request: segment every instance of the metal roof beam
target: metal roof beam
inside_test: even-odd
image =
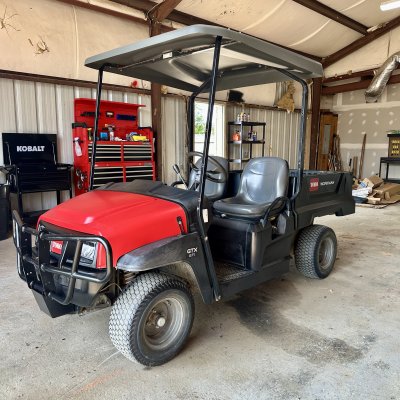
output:
[[[149,19],[153,20],[151,21],[161,22],[166,18],[173,12],[175,8],[182,0],[163,0],[163,1],[155,6],[151,9],[150,10],[147,15]]]
[[[314,11],[319,14],[324,16],[353,30],[362,34],[363,35],[367,35],[368,31],[368,27],[367,27],[362,24],[331,8],[315,0],[292,0],[297,3]]]
[[[56,0],[62,3],[66,3],[66,4],[83,8],[88,9],[92,11],[99,12],[109,15],[124,19],[140,24],[148,26],[148,24],[144,16],[143,19],[128,14],[121,11],[112,10],[106,7],[101,6],[92,4],[88,2],[84,2],[80,0]],[[165,25],[161,25],[161,29],[162,33],[172,31],[174,29]]]
[[[149,0],[109,0],[115,3],[133,8],[143,12],[144,14],[144,19],[129,15],[121,11],[116,11],[100,6],[78,0],[57,0],[57,1],[71,5],[80,7],[125,19],[144,25],[148,26],[148,23],[145,18],[150,10],[159,4]],[[169,20],[187,25],[200,24],[212,25],[214,26],[225,27],[225,26],[187,14],[174,10],[167,16]],[[279,46],[322,63],[322,58],[318,56],[293,49],[282,45]],[[161,30],[162,34],[175,29],[166,25],[161,25]]]
[[[349,45],[328,56],[324,58],[322,63],[324,68],[329,66],[342,59],[348,55],[363,47],[378,38],[399,26],[400,26],[400,16],[393,19],[385,24],[370,32],[366,35],[349,44]]]
[[[354,71],[350,71],[344,74],[332,76],[333,77],[324,78],[323,80],[323,84],[335,82],[352,79],[355,78],[367,78],[372,76],[373,77],[376,70],[376,67],[375,69],[371,69],[353,72]]]
[[[322,86],[322,95],[332,95],[346,92],[359,90],[368,88],[373,78],[369,79],[363,79],[359,81],[340,85],[330,86]],[[388,80],[387,85],[400,83],[400,74],[396,75],[392,75]]]
[[[180,23],[184,25],[203,24],[218,26],[222,26],[215,23],[175,10],[172,10],[167,18],[175,22]],[[133,8],[144,12],[146,16],[149,11],[159,4],[155,2],[150,0],[110,0],[115,3],[116,3]]]

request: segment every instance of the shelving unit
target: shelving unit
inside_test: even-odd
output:
[[[236,165],[239,169],[243,168],[245,162],[249,161],[253,156],[253,145],[262,145],[262,157],[265,153],[265,139],[266,123],[262,122],[240,121],[232,121],[228,123],[228,159],[230,163]],[[257,132],[257,140],[251,140],[247,137],[249,132]],[[240,136],[240,140],[233,140],[233,135],[237,132]],[[261,127],[262,132],[258,129],[253,128]],[[245,158],[246,152],[247,148],[247,155]],[[261,132],[261,138],[259,137]],[[233,167],[232,169],[238,169]]]

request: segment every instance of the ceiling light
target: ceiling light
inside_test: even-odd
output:
[[[390,1],[385,1],[380,4],[380,8],[382,11],[386,11],[394,9],[400,7],[400,0],[388,0]]]

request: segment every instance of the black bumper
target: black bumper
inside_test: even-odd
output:
[[[90,306],[94,298],[101,289],[110,279],[112,271],[112,261],[111,248],[107,240],[102,237],[83,234],[79,233],[49,232],[44,226],[40,226],[38,230],[33,229],[23,223],[18,213],[13,211],[13,238],[17,251],[17,266],[19,275],[33,292],[41,310],[45,312],[53,318],[73,311],[76,306]],[[99,242],[106,249],[106,269],[89,270],[80,265],[81,253],[83,242]],[[50,241],[61,241],[65,243],[61,256],[57,259],[50,254]]]

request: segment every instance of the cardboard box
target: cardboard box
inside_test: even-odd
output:
[[[373,189],[374,189],[380,186],[384,182],[383,179],[376,175],[373,175],[372,177],[366,178],[362,181],[363,187],[365,184],[365,187],[370,187]]]
[[[396,203],[400,201],[400,195],[398,194],[396,195],[394,195],[389,198],[391,199],[386,200],[386,199],[381,201],[381,204],[392,204]]]
[[[394,183],[386,183],[382,185],[381,186],[374,189],[373,193],[379,195],[377,196],[373,196],[375,197],[379,197],[383,199],[389,200],[392,196],[399,194],[400,194],[400,184]]]
[[[378,205],[376,204],[381,204],[382,201],[383,200],[378,197],[368,196],[367,199],[367,203],[369,204]]]
[[[367,202],[370,204],[392,204],[400,201],[400,184],[392,183],[386,183],[373,190],[372,195],[367,197]]]

